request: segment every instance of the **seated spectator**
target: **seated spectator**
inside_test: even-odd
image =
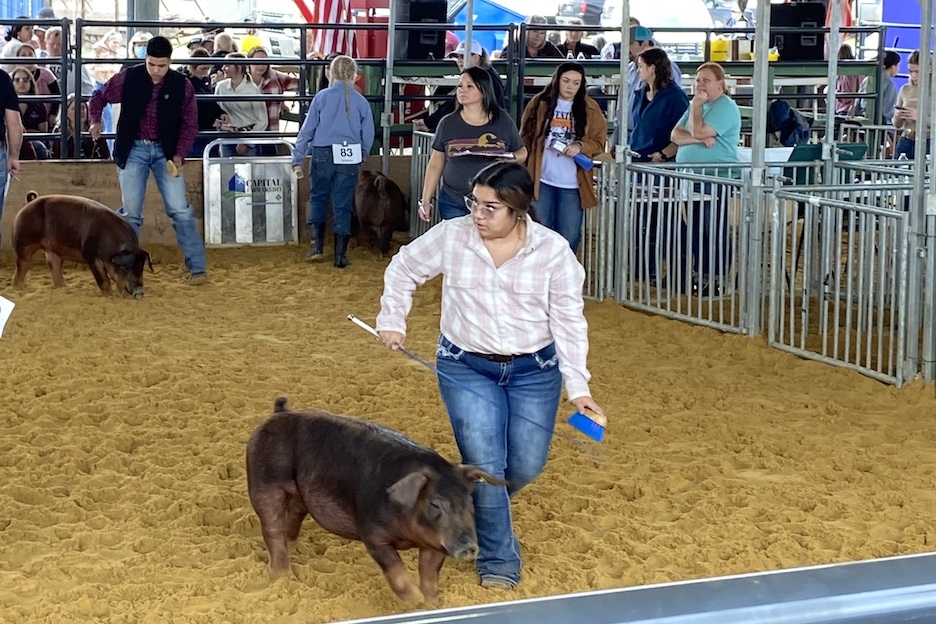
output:
[[[128,45],[128,58],[144,59],[146,55],[146,46],[148,42],[154,36],[150,33],[145,31],[136,31],[132,37]]]
[[[217,101],[198,99],[197,95],[213,95],[215,91],[211,81],[211,72],[214,66],[206,61],[211,57],[205,48],[197,48],[191,52],[192,63],[182,71],[192,84],[196,99],[196,104],[198,112],[198,126],[199,132],[214,131],[220,126],[220,121],[224,113]],[[189,158],[203,158],[204,149],[213,138],[211,137],[197,136],[191,150],[188,155]]]
[[[860,86],[860,77],[855,75],[839,75],[836,81],[835,88],[835,94],[846,93],[855,93],[859,92]],[[836,97],[835,102],[835,116],[853,116],[855,113],[856,101],[856,97]],[[847,43],[840,46],[838,56],[839,61],[844,61],[855,60],[855,56],[851,48]]]
[[[62,123],[66,124],[65,140],[64,149],[60,138],[51,139],[51,157],[55,159],[100,159],[105,160],[110,159],[110,152],[105,139],[101,138],[96,140],[92,139],[89,133],[89,120],[88,105],[85,101],[80,103],[79,111],[82,136],[79,152],[76,156],[74,138],[76,134],[74,127],[76,111],[77,98],[75,94],[70,94],[67,99],[66,112],[52,131],[60,136]]]
[[[45,106],[40,102],[20,100],[19,107],[25,133],[48,132],[48,115]],[[30,71],[23,67],[17,67],[10,73],[14,89],[18,97],[23,96],[36,95],[36,88],[35,81]],[[20,160],[35,160],[41,156],[48,157],[47,151],[40,141],[30,141],[25,135],[20,154]]]
[[[261,93],[269,95],[282,95],[288,91],[297,93],[299,86],[298,76],[292,76],[274,69],[268,65],[250,65],[248,69],[250,80],[259,87]],[[280,115],[285,105],[285,101],[277,100],[265,101],[268,121],[266,130],[279,132],[280,126]],[[247,52],[247,58],[268,58],[268,52],[262,47],[254,47]],[[276,155],[277,150],[275,145],[258,145],[260,155]]]
[[[50,58],[62,58],[62,34],[61,27],[55,26],[48,29],[45,39],[45,57]],[[94,82],[87,64],[83,64],[81,68],[80,81],[81,94],[87,96],[91,94],[94,89]],[[76,93],[76,74],[73,63],[69,63],[69,69],[66,75],[65,93]],[[61,63],[54,63],[46,66],[60,82],[62,67]]]
[[[0,56],[7,57],[16,55],[7,53],[7,49],[13,42],[28,43],[32,43],[34,35],[34,27],[31,25],[13,25],[8,28],[4,38],[5,40]],[[15,19],[31,19],[27,16],[20,16]]]
[[[268,123],[267,112],[263,101],[243,101],[225,100],[218,103],[227,116],[220,130],[227,132],[242,132],[265,131]],[[227,77],[216,84],[215,94],[228,96],[247,95],[261,95],[260,89],[247,76],[245,65],[228,63],[223,66],[224,73]],[[222,156],[237,156],[257,155],[256,147],[245,143],[240,143],[235,146],[224,145],[221,151]],[[226,58],[231,59],[237,58],[246,59],[242,53],[230,53]]]
[[[576,60],[598,58],[600,53],[597,47],[581,42],[585,31],[573,30],[565,31],[565,41],[557,47],[562,57],[567,57],[570,53]],[[584,25],[583,21],[579,18],[570,18],[567,22],[568,25]]]
[[[878,113],[878,118],[886,125],[890,125],[893,119],[897,98],[897,89],[893,81],[899,70],[901,58],[897,52],[890,50],[885,53],[882,65],[882,79],[878,89],[881,93],[882,108]],[[867,100],[859,100],[856,109],[856,115],[864,116],[867,109]],[[868,77],[864,77],[861,81],[860,91],[866,94],[868,85]]]
[[[215,50],[215,35],[210,33],[204,35],[201,39],[201,47],[208,51],[209,55],[213,55]]]
[[[540,58],[564,58],[555,45],[547,41],[547,32],[545,28],[535,28],[531,27],[526,30],[526,39],[524,47],[524,54],[525,58],[533,59]],[[532,15],[526,18],[525,23],[529,25],[544,25],[548,23],[545,17],[538,15]],[[501,58],[506,58],[508,54],[506,47],[501,53]],[[515,46],[514,57],[520,57],[519,49]],[[540,88],[535,88],[537,94]]]
[[[35,82],[36,95],[61,95],[59,84],[54,74],[47,68],[38,66],[34,63],[18,65],[29,70]],[[36,51],[31,44],[22,44],[17,42],[12,45],[18,47],[15,56],[19,58],[36,58]],[[55,125],[60,106],[58,100],[42,104],[46,108],[49,125]]]

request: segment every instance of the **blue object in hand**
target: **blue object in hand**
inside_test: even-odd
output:
[[[573,159],[575,163],[586,171],[588,171],[592,169],[595,163],[589,158],[583,154],[579,153],[574,156]]]

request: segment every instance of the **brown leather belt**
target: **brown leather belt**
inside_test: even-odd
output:
[[[473,352],[468,352],[472,355],[491,361],[499,363],[509,363],[518,358],[525,357],[525,354],[517,355],[511,355],[489,354]]]

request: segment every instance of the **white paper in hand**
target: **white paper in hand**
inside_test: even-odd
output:
[[[4,327],[11,315],[15,304],[11,301],[0,296],[0,337],[2,337]]]

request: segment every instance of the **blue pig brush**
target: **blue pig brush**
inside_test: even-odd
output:
[[[602,439],[607,420],[601,416],[591,417],[577,411],[570,416],[567,421],[572,427],[599,443]],[[430,363],[400,346],[398,350],[411,359],[418,362],[441,377],[486,400],[491,400],[457,380],[443,373]],[[379,338],[379,333],[372,327],[354,315],[349,313],[347,319],[366,331]],[[547,429],[552,433],[560,436],[577,445],[585,447],[584,443],[561,432]],[[531,423],[544,428],[542,424],[527,420]]]
[[[597,442],[601,442],[603,438],[606,422],[606,418],[596,415],[593,417],[587,415],[576,410],[566,421],[574,428]]]

